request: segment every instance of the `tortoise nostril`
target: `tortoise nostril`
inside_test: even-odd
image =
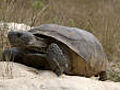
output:
[[[10,36],[14,34],[14,33],[15,32],[11,31],[7,34]]]
[[[8,38],[11,39],[12,39],[12,38],[14,35],[14,31],[10,31],[8,34]]]

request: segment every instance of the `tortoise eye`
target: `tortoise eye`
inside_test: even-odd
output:
[[[18,33],[17,36],[20,37],[23,35],[20,33]]]

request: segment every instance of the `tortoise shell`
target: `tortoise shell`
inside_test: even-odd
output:
[[[82,64],[82,62],[87,65],[88,65],[90,66],[85,68],[88,69],[87,73],[89,70],[89,68],[92,68],[93,71],[97,73],[97,72],[102,70],[104,71],[107,67],[107,58],[105,53],[103,47],[96,37],[91,33],[84,30],[72,27],[63,26],[55,24],[44,24],[42,25],[41,25],[38,27],[33,28],[28,31],[34,34],[39,34],[47,36],[55,39],[61,42],[70,48],[74,53],[73,52],[74,56],[73,54],[75,60],[74,60],[73,64],[75,64],[72,66],[76,67],[75,63],[80,63],[81,66]],[[78,72],[76,70],[76,69],[74,71]],[[80,57],[79,59],[77,58]],[[83,66],[85,66],[84,64]],[[79,70],[79,67],[78,68]]]

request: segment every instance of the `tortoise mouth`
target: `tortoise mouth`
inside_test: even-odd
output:
[[[26,48],[32,48],[30,47],[34,48],[32,47],[36,48],[39,48],[39,46],[32,45],[28,45],[20,44],[10,43],[10,46],[13,47]]]
[[[35,55],[36,54],[46,54],[46,48],[37,47],[33,46],[24,46],[26,47],[21,47],[22,50],[27,54]]]
[[[15,47],[28,48],[40,48],[40,47],[36,45],[37,46],[33,45],[31,45],[27,44],[29,45],[20,44],[10,43],[11,45],[11,47]]]
[[[46,53],[41,51],[29,50],[25,53],[28,55],[38,55],[36,54],[46,55]]]

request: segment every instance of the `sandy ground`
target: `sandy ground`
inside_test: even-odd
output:
[[[62,75],[61,77],[57,77],[52,71],[39,70],[22,65],[17,63],[13,63],[9,62],[9,63],[4,62],[0,62],[0,90],[120,90],[120,83],[117,83],[109,81],[101,81],[95,80],[88,78],[83,77],[73,76]]]

